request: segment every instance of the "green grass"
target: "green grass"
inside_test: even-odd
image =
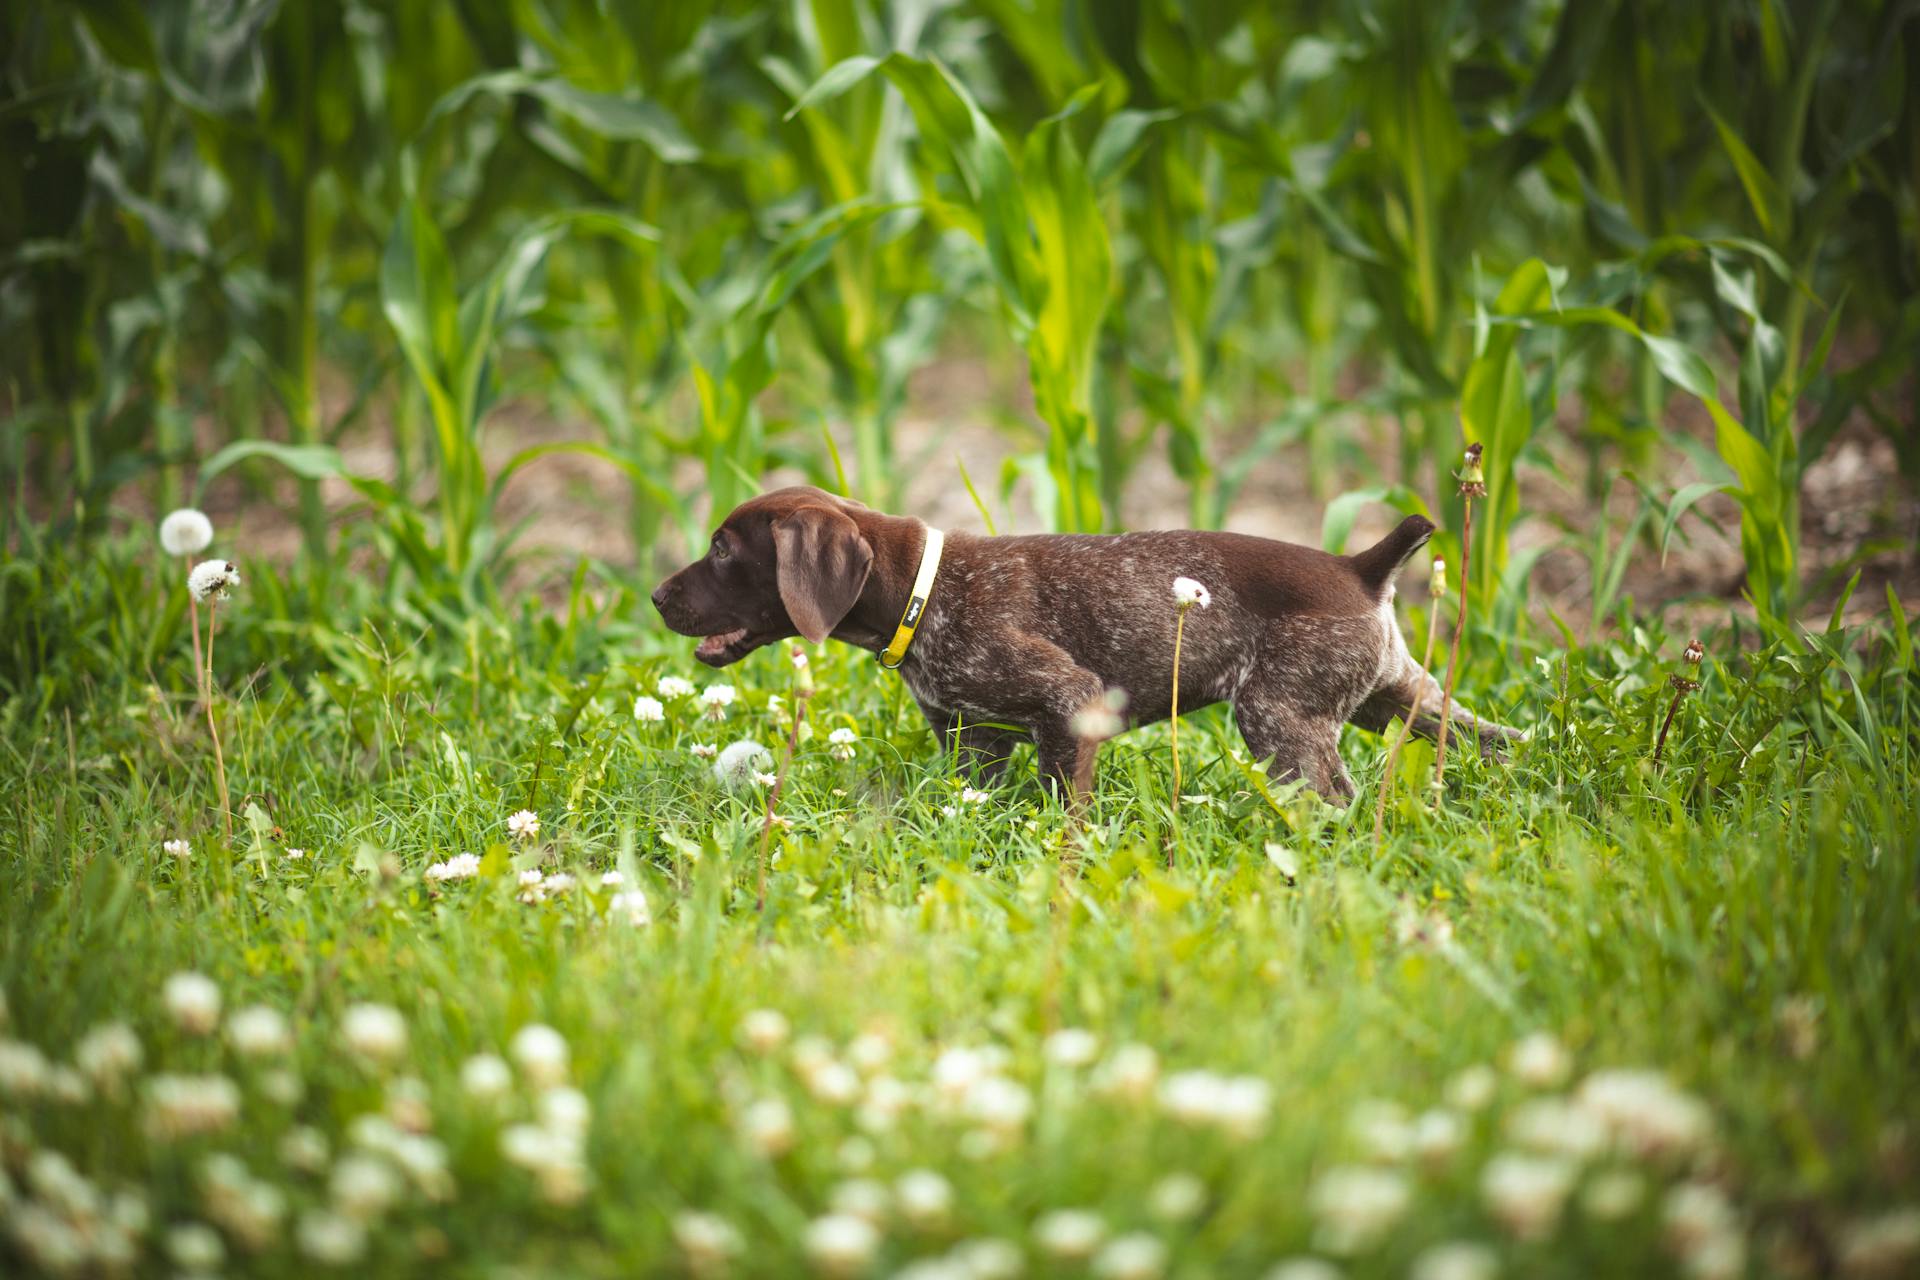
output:
[[[761,792],[724,790],[689,747],[751,737],[779,753],[789,667],[771,651],[728,673],[741,695],[722,723],[675,699],[663,724],[636,723],[630,705],[666,674],[713,680],[623,598],[520,611],[461,631],[410,616],[336,570],[336,599],[258,565],[222,616],[218,671],[237,838],[221,840],[204,718],[195,714],[178,590],[146,544],[117,541],[85,555],[48,545],[5,563],[0,859],[0,969],[13,1037],[64,1063],[90,1026],[130,1022],[152,1073],[226,1073],[242,1086],[240,1117],[216,1133],[172,1142],[148,1134],[139,1080],[74,1102],[18,1091],[5,1098],[0,1258],[32,1272],[19,1223],[59,1195],[43,1153],[59,1151],[100,1191],[133,1190],[151,1207],[138,1273],[162,1274],[169,1230],[208,1218],[207,1157],[229,1151],[284,1198],[286,1222],[250,1253],[230,1222],[222,1234],[234,1274],[310,1275],[291,1224],[344,1194],[282,1156],[287,1132],[317,1129],[337,1160],[371,1139],[364,1117],[423,1090],[453,1188],[439,1200],[412,1186],[368,1222],[366,1271],[619,1275],[684,1273],[671,1223],[688,1210],[722,1215],[743,1238],[737,1274],[788,1275],[806,1269],[805,1232],[855,1180],[933,1169],[952,1185],[952,1208],[936,1223],[888,1209],[873,1275],[987,1236],[1017,1242],[1033,1275],[1084,1272],[1043,1253],[1034,1226],[1047,1211],[1077,1207],[1165,1242],[1171,1275],[1254,1275],[1325,1242],[1313,1192],[1329,1169],[1369,1160],[1400,1171],[1412,1193],[1403,1218],[1341,1263],[1349,1275],[1399,1275],[1436,1242],[1480,1240],[1517,1276],[1681,1272],[1666,1189],[1690,1181],[1722,1192],[1753,1275],[1845,1245],[1862,1219],[1915,1201],[1920,947],[1912,661],[1901,623],[1754,644],[1752,628],[1709,633],[1705,686],[1681,705],[1661,770],[1648,762],[1681,644],[1655,623],[1574,651],[1471,635],[1461,696],[1534,733],[1505,766],[1453,754],[1442,804],[1426,807],[1430,750],[1410,745],[1381,849],[1370,832],[1384,741],[1352,730],[1344,747],[1362,792],[1349,816],[1259,783],[1219,709],[1190,717],[1180,739],[1186,792],[1211,795],[1170,833],[1166,726],[1110,743],[1084,824],[1043,800],[1026,756],[1007,785],[966,801],[897,679],[837,645],[816,653],[815,733],[792,764],[765,911],[754,911]],[[1523,1147],[1528,1104],[1616,1066],[1655,1069],[1707,1108],[1712,1138],[1684,1157],[1593,1156],[1552,1229],[1520,1240],[1492,1214],[1481,1180],[1494,1154]],[[460,1068],[537,1021],[570,1045],[569,1079],[591,1103],[582,1198],[559,1205],[503,1154],[501,1133],[538,1106],[524,1073],[499,1105],[468,1097]],[[1161,1077],[1199,1069],[1264,1082],[1268,1106],[1237,1134],[1103,1084],[1114,1049],[1150,1046]],[[1426,1112],[1476,1063],[1501,1069],[1490,1105],[1467,1113],[1458,1149],[1430,1161],[1369,1155],[1350,1118],[1371,1099]],[[166,975],[191,968],[218,982],[228,1012],[259,1002],[293,1020],[292,1056],[262,1064],[176,1027],[161,1000]],[[1031,1111],[998,1130],[925,1083],[954,1046],[998,1046]],[[365,1000],[400,1009],[409,1031],[403,1056],[376,1067],[340,1047],[343,1010]],[[1553,1035],[1573,1059],[1565,1087],[1529,1087],[1511,1069],[1511,1045],[1533,1031]],[[907,1087],[861,1085],[865,1106],[816,1099],[803,1066],[822,1053]],[[1620,1221],[1597,1221],[1577,1189],[1621,1167],[1644,1174],[1645,1198]],[[784,1155],[759,1155],[739,1134],[742,1112],[764,1097],[787,1101],[795,1135]],[[755,1008],[784,1013],[794,1038],[766,1056],[745,1046],[739,1024]],[[608,918],[608,869],[646,892],[652,924]],[[543,904],[519,902],[518,871],[535,865],[581,879]],[[1092,1031],[1099,1053],[1084,1067],[1050,1060],[1046,1037],[1066,1027]],[[483,855],[479,877],[436,886],[426,867],[463,850]],[[1173,1173],[1205,1187],[1190,1217],[1155,1212]],[[525,807],[541,817],[537,841],[510,839],[505,819]],[[825,736],[842,725],[861,735],[852,761],[833,760]]]

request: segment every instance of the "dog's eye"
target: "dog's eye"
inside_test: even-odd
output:
[[[716,560],[726,560],[730,553],[724,541],[717,536],[713,539],[710,549],[710,556]]]

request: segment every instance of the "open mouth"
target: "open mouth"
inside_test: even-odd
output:
[[[715,667],[723,666],[743,656],[751,647],[747,629],[742,628],[729,632],[707,636],[701,640],[694,652],[695,659]]]

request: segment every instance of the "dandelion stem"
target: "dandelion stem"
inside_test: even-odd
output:
[[[1383,841],[1384,815],[1388,796],[1394,778],[1397,758],[1409,735],[1411,725],[1419,714],[1425,682],[1416,680],[1414,694],[1410,708],[1387,755],[1376,807],[1374,842],[1377,851]],[[1420,667],[1423,673],[1429,671],[1437,636],[1438,622],[1443,600],[1435,599],[1430,602],[1426,640]]]
[[[1451,638],[1447,677],[1444,689],[1436,756],[1435,785],[1435,805],[1439,804],[1444,778],[1453,690],[1458,671],[1460,641],[1465,625],[1470,587],[1471,514],[1473,497],[1470,493],[1463,495],[1464,505],[1460,586],[1460,598],[1455,627]]]
[[[1656,767],[1661,765],[1665,742],[1681,701],[1685,695],[1683,691],[1676,689],[1670,702],[1657,739],[1653,762]]]
[[[214,687],[212,669],[214,642],[217,620],[217,602],[210,596],[207,641],[205,651],[206,662],[203,688],[205,692],[204,704],[215,756],[217,790],[226,838],[230,845],[232,839],[231,810],[222,747],[213,706]]]
[[[810,688],[802,687],[795,693],[795,710],[786,750],[773,786],[767,792],[762,840],[760,845],[756,911],[764,912],[769,864],[769,854],[777,804],[789,769],[797,750],[798,739],[812,692]]]
[[[207,690],[199,631],[197,599],[189,589],[190,633],[192,638],[196,689],[196,698],[204,705],[207,699]],[[182,560],[190,575],[193,565],[192,554],[182,555]]]
[[[1181,802],[1181,777],[1178,751],[1179,673],[1184,621],[1190,605],[1183,603],[1177,606],[1176,623],[1176,635],[1173,655],[1171,701],[1169,718],[1173,784],[1172,791],[1173,832],[1174,838],[1169,844],[1167,854],[1169,871],[1173,868],[1179,837],[1179,809]]]

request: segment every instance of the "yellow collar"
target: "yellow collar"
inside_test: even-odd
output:
[[[925,608],[933,587],[941,559],[945,535],[936,528],[926,525],[924,547],[918,572],[908,602],[892,640],[878,658],[879,665],[890,670],[897,669],[902,663],[924,615]]]

